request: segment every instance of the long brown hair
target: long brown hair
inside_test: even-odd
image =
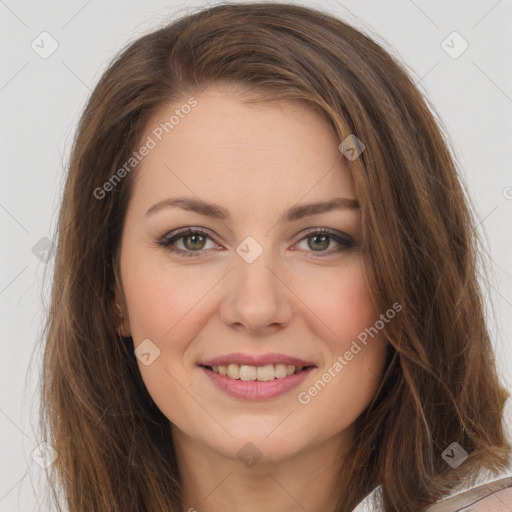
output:
[[[97,84],[81,117],[71,155],[58,226],[58,239],[50,309],[46,326],[42,382],[41,430],[44,438],[59,454],[48,477],[56,500],[63,500],[71,512],[180,511],[180,480],[168,420],[152,401],[140,377],[130,337],[120,341],[113,309],[118,246],[136,167],[114,182],[110,181],[142,142],[150,117],[162,106],[191,97],[213,83],[225,83],[249,92],[260,101],[291,98],[311,107],[327,121],[341,141],[352,133],[365,144],[365,151],[355,160],[346,159],[361,208],[371,287],[378,312],[398,301],[403,311],[383,329],[390,345],[386,370],[376,396],[357,421],[354,440],[340,474],[336,492],[339,512],[351,510],[379,484],[384,511],[420,511],[459,486],[472,484],[483,471],[497,476],[509,463],[510,447],[501,424],[507,393],[498,380],[477,274],[477,244],[473,216],[450,149],[432,115],[432,109],[401,65],[376,42],[344,22],[320,11],[287,3],[235,3],[200,10],[136,40],[118,55]],[[450,467],[440,454],[455,441],[470,455],[457,469]]]

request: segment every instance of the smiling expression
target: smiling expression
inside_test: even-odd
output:
[[[358,335],[378,319],[365,278],[361,217],[349,172],[338,148],[339,141],[324,119],[299,102],[283,101],[248,105],[237,96],[215,87],[196,96],[197,105],[145,158],[135,180],[122,234],[120,268],[124,294],[125,322],[136,347],[144,341],[161,352],[148,366],[138,361],[142,378],[155,403],[177,430],[198,443],[228,457],[235,457],[239,448],[252,441],[268,460],[279,460],[335,438],[350,443],[350,427],[374,396],[382,375],[387,343],[380,332],[305,406],[297,400],[299,392],[313,385],[351,345]],[[148,125],[148,131],[172,115],[174,104],[159,111]]]

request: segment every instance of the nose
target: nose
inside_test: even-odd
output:
[[[226,278],[225,289],[226,291],[220,306],[220,315],[223,322],[233,329],[256,336],[263,336],[277,332],[285,327],[290,323],[294,309],[291,301],[293,294],[288,287],[283,272],[279,271],[278,264],[272,259],[270,254],[263,251],[262,255],[250,263],[237,256],[234,262],[234,267]]]

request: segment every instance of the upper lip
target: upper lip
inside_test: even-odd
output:
[[[299,358],[277,353],[271,353],[259,355],[252,355],[240,353],[233,353],[216,357],[212,359],[198,363],[201,366],[213,366],[235,364],[251,366],[264,366],[270,364],[283,364],[306,367],[307,366],[316,366],[314,363],[303,360]]]

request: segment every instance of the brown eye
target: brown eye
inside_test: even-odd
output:
[[[206,237],[202,235],[198,234],[194,234],[190,235],[179,237],[184,241],[183,245],[190,250],[199,250],[203,249],[206,241]],[[186,243],[189,241],[191,243]]]
[[[308,242],[308,246],[314,250],[324,250],[328,248],[330,244],[331,237],[324,235],[313,235],[307,237]]]

